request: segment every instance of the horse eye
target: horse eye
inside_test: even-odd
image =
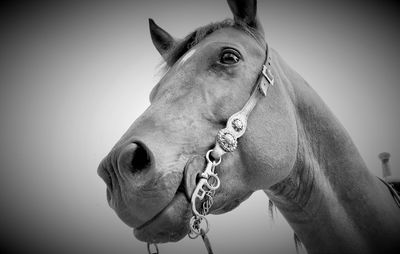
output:
[[[224,64],[230,65],[238,63],[240,60],[240,55],[237,51],[230,49],[226,50],[222,53],[220,60],[221,63]]]

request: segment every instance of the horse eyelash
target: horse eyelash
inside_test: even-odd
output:
[[[237,50],[234,48],[229,47],[225,47],[224,49],[223,47],[219,55],[219,60],[223,55],[225,53],[232,53],[236,55],[237,55],[240,60],[243,60],[243,57],[239,50]]]

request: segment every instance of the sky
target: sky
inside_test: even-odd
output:
[[[183,37],[197,27],[232,16],[226,2],[222,0],[109,1],[19,2],[1,8],[0,71],[0,162],[2,166],[0,181],[1,213],[0,220],[2,229],[1,246],[17,252],[68,253],[146,253],[146,245],[135,239],[131,230],[121,222],[106,203],[105,184],[96,174],[97,165],[131,124],[149,105],[148,94],[159,78],[157,70],[161,59],[151,42],[147,18],[151,18],[175,37]],[[399,50],[398,7],[375,2],[355,1],[259,1],[258,13],[270,46],[279,52],[289,65],[304,77],[322,98],[346,128],[372,173],[381,177],[381,167],[377,155],[382,151],[390,152],[393,175],[400,176],[400,136],[398,68]],[[237,209],[224,215],[210,216],[211,230],[209,234],[215,253],[296,253],[291,229],[279,213],[272,220],[268,213],[268,200],[263,193],[257,192]],[[179,242],[160,245],[160,253],[206,253],[201,241],[186,238]]]

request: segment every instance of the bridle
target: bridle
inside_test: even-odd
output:
[[[266,43],[266,55],[264,63],[249,98],[241,110],[233,114],[227,121],[226,127],[220,130],[217,135],[214,148],[208,151],[205,156],[207,161],[207,164],[204,170],[199,176],[199,180],[191,197],[191,207],[193,214],[189,222],[190,230],[188,235],[192,240],[201,235],[205,244],[209,254],[213,254],[209,240],[206,235],[209,230],[209,225],[206,216],[209,212],[212,205],[215,192],[220,186],[220,180],[215,170],[222,160],[222,156],[226,153],[233,152],[237,147],[237,140],[245,133],[247,126],[247,121],[250,114],[259,100],[267,95],[268,87],[274,85],[274,77],[271,70],[271,59],[269,55],[269,48]],[[151,254],[159,253],[157,245],[148,243],[147,245],[148,253]],[[197,208],[197,202],[200,202],[201,212]],[[151,250],[151,245],[155,248]]]

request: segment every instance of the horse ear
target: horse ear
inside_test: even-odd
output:
[[[176,41],[171,35],[156,24],[153,19],[149,19],[149,25],[152,42],[161,55],[164,56],[169,50],[175,46],[176,42]]]
[[[262,31],[262,28],[257,18],[257,1],[255,0],[227,0],[229,6],[234,16],[234,20],[237,22],[243,22],[250,26],[251,27],[259,30]]]

